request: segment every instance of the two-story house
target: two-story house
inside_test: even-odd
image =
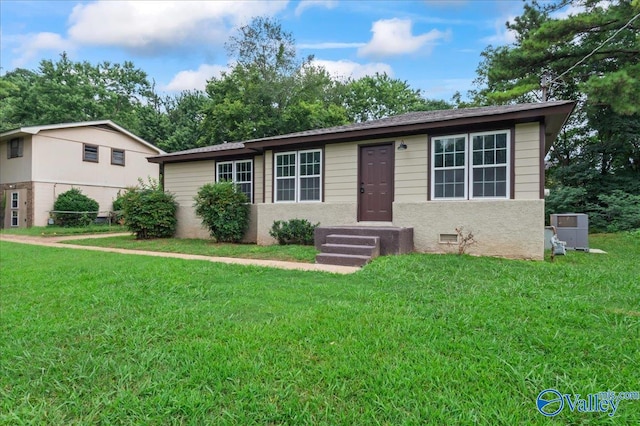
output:
[[[47,225],[53,205],[58,195],[72,188],[78,188],[86,195],[99,202],[101,215],[106,215],[120,190],[138,184],[138,179],[159,178],[159,168],[157,164],[147,162],[146,157],[163,154],[163,151],[109,120],[23,127],[0,134],[0,200],[4,206],[4,228]]]

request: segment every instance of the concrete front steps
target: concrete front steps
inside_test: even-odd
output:
[[[362,266],[380,254],[380,238],[376,236],[358,236],[333,234],[326,237],[326,243],[321,245],[321,253],[316,256],[316,263],[346,266]]]
[[[380,255],[404,254],[413,251],[413,228],[382,226],[338,226],[336,227],[318,227],[315,231],[315,246],[321,253],[316,256],[316,263],[349,266],[363,266],[372,259]]]

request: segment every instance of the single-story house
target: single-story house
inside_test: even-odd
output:
[[[162,150],[109,120],[24,127],[0,133],[0,152],[7,152],[0,156],[0,195],[4,201],[4,227],[46,226],[52,209],[58,195],[72,188],[80,189],[84,194],[98,201],[103,216],[112,210],[112,204],[119,191],[138,184],[138,178],[146,179],[150,177],[157,179],[159,175],[159,166],[145,160],[150,156],[165,154]]]
[[[251,224],[245,240],[262,245],[275,243],[269,232],[274,221],[301,218],[326,226],[390,227],[413,228],[413,250],[424,252],[450,252],[457,243],[456,228],[473,233],[478,243],[468,248],[468,253],[542,260],[544,248],[544,158],[574,107],[571,101],[551,102],[409,113],[366,122],[231,143],[227,143],[150,157],[149,161],[160,165],[165,190],[174,193],[179,203],[177,237],[208,238],[208,233],[194,213],[194,197],[201,186],[214,181],[233,180],[251,201]]]

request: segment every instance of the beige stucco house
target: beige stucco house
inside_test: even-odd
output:
[[[260,244],[274,244],[268,232],[274,221],[301,218],[326,226],[403,227],[413,229],[413,249],[424,252],[449,252],[456,241],[455,228],[460,226],[474,234],[478,243],[469,249],[470,253],[542,260],[544,247],[544,158],[573,108],[573,101],[552,102],[411,113],[367,122],[233,143],[228,143],[151,157],[149,161],[162,166],[165,190],[175,193],[179,204],[177,236],[182,237],[209,237],[193,210],[194,196],[204,183],[232,179],[252,202],[251,225],[245,239]]]
[[[108,120],[98,121],[24,127],[0,134],[0,195],[5,199],[4,224],[5,228],[47,225],[54,202],[59,194],[73,188],[78,188],[86,195],[99,202],[101,215],[106,215],[112,208],[112,203],[121,189],[136,185],[139,177],[146,180],[149,176],[158,179],[159,165],[147,162],[146,157],[164,154],[163,151]]]

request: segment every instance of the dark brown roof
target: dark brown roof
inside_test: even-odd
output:
[[[547,144],[550,145],[573,109],[575,103],[571,101],[552,101],[554,102],[520,104],[458,109],[415,112],[358,123],[319,129],[315,129],[282,135],[231,143],[227,143],[151,157],[147,160],[157,163],[187,161],[260,152],[266,149],[280,146],[310,144],[320,144],[417,134],[451,127],[479,125],[477,124],[510,121],[514,122],[545,121]]]

